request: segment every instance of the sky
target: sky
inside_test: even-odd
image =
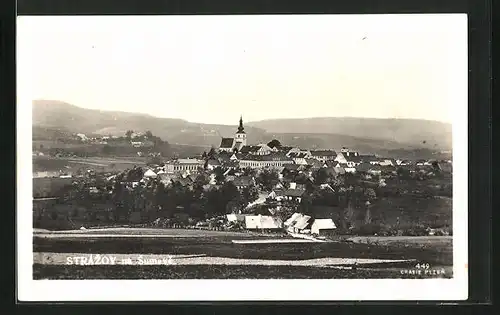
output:
[[[17,26],[18,42],[18,96],[27,99],[47,99],[64,101],[83,108],[145,113],[160,117],[179,118],[194,122],[225,124],[236,124],[241,114],[246,122],[274,118],[333,117],[415,118],[451,122],[455,105],[463,101],[463,93],[457,93],[467,78],[467,21],[465,15],[340,15],[214,16],[58,16],[19,17]]]

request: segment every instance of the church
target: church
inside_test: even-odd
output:
[[[240,151],[243,146],[246,146],[247,140],[246,134],[244,130],[242,117],[240,117],[239,125],[236,133],[234,137],[232,138],[222,138],[221,143],[219,148],[219,152],[233,152],[236,150]]]

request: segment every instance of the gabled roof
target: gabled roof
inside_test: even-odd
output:
[[[289,226],[293,224],[298,218],[302,216],[302,214],[298,213],[294,213],[291,217],[287,219],[284,223],[285,226]]]
[[[181,176],[179,179],[178,177],[175,181],[179,183],[179,184],[183,186],[187,186],[193,183],[192,182],[192,181],[190,177],[182,178]]]
[[[241,158],[242,160],[257,161],[288,161],[292,162],[293,160],[288,157],[284,154],[279,152],[275,153],[273,151],[273,153],[265,155],[251,155],[249,154]]]
[[[367,162],[363,162],[357,166],[356,169],[357,171],[361,172],[365,172],[369,171],[372,167],[373,166],[369,163]]]
[[[331,150],[312,150],[310,151],[312,156],[318,156],[316,157],[325,156],[337,156],[337,153],[335,151]]]
[[[359,155],[359,157],[363,162],[378,161],[378,158],[374,155]]]
[[[306,215],[301,215],[301,216],[297,218],[294,225],[292,226],[295,228],[301,229],[305,229],[309,224],[311,219],[311,217]]]
[[[354,156],[347,156],[346,159],[347,161],[356,163],[360,163],[362,160],[360,156],[356,156],[352,155]]]
[[[155,172],[150,169],[148,169],[144,174],[145,177],[155,177],[158,175]]]
[[[301,189],[288,189],[283,192],[283,195],[290,197],[301,197],[305,192],[305,190]]]
[[[230,159],[233,154],[234,153],[221,152],[220,154],[219,152],[218,158],[219,162],[226,162],[230,161]]]
[[[207,161],[207,165],[215,166],[219,166],[220,164],[221,163],[217,160],[215,159],[211,159]]]
[[[252,145],[244,145],[239,151],[239,153],[244,154],[252,153],[258,151],[260,148],[260,146]]]
[[[285,166],[284,164],[284,169],[282,170],[294,171],[298,170],[300,166],[301,165],[295,164],[286,164]]]
[[[334,189],[328,184],[321,184],[320,187],[322,189],[330,189],[328,190],[334,191]]]
[[[201,161],[197,159],[184,158],[182,159],[178,159],[177,162],[179,164],[200,164],[201,162]]]
[[[327,167],[331,168],[336,167],[334,166],[338,163],[337,162],[329,160],[330,161],[326,161],[325,163]]]
[[[319,229],[336,229],[336,226],[332,219],[315,219],[313,223],[313,226],[315,226]]]
[[[448,172],[452,172],[453,166],[452,168],[452,163],[444,162],[438,162],[438,167],[443,171]]]
[[[315,159],[306,159],[307,164],[315,167],[321,167],[322,165],[323,164],[319,161]]]
[[[234,139],[232,138],[222,138],[220,148],[231,148],[233,147]]]
[[[377,164],[373,165],[372,164],[369,170],[372,171],[379,171],[381,170],[381,166]]]
[[[245,215],[245,224],[246,228],[253,229],[253,228],[264,229],[268,229],[281,228],[282,226],[282,221],[278,218],[277,218],[270,216],[264,216],[260,215],[256,216],[247,215],[246,217]]]

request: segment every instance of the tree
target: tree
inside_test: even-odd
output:
[[[328,175],[325,169],[323,168],[321,168],[316,171],[315,172],[313,176],[314,180],[314,184],[319,185],[326,183],[328,179]]]
[[[215,176],[215,180],[218,185],[220,185],[224,183],[225,181],[224,172],[221,167],[216,167],[214,171]]]
[[[131,140],[131,137],[134,132],[132,131],[134,130],[127,130],[125,134],[127,139],[130,140]]]
[[[241,194],[241,198],[244,204],[246,205],[258,199],[259,196],[257,188],[253,186],[249,186],[251,187],[246,187],[242,189]]]
[[[267,145],[272,148],[281,148],[282,146],[280,142],[276,139],[274,139],[270,141]]]
[[[254,169],[247,167],[242,170],[243,176],[254,176],[256,175],[256,171]]]
[[[151,131],[150,132],[149,130],[145,132],[145,137],[148,139],[153,139],[153,135]]]
[[[148,157],[147,164],[148,165],[159,165],[162,161],[161,157],[156,155],[154,156],[152,156]]]
[[[202,154],[202,159],[206,159],[207,157],[207,153],[205,150]]]
[[[216,154],[215,148],[213,147],[211,147],[211,148],[207,155],[209,158],[214,158]]]
[[[194,198],[199,200],[201,198],[204,191],[204,186],[208,184],[209,182],[208,178],[203,174],[199,174],[196,178],[193,186]]]
[[[347,204],[347,207],[344,212],[344,225],[346,229],[348,229],[354,226],[355,220],[355,210],[353,206],[351,201],[349,200]]]
[[[275,213],[275,217],[276,216],[283,222],[284,222],[293,215],[293,213],[297,212],[298,211],[298,207],[296,205],[292,204],[291,205],[283,206]]]
[[[374,189],[372,188],[367,188],[364,192],[364,196],[366,200],[365,205],[366,209],[365,216],[365,224],[370,224],[371,222],[371,211],[372,201],[376,199],[376,193]]]
[[[372,188],[367,188],[364,192],[364,196],[366,201],[368,201],[372,202],[377,196],[375,190]]]
[[[345,185],[345,181],[343,176],[337,176],[331,180],[331,185],[334,187],[341,187]]]
[[[263,190],[267,191],[271,191],[278,182],[279,182],[278,175],[275,171],[264,170],[264,171],[259,174],[256,180],[257,182]]]

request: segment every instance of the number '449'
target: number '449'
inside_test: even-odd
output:
[[[426,263],[422,263],[421,265],[420,263],[416,265],[415,268],[420,269],[428,269],[430,268],[430,264]]]

